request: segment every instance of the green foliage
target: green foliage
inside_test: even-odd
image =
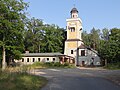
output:
[[[107,59],[108,63],[115,63],[120,62],[120,29],[114,28],[109,31],[110,32],[107,40],[102,40],[101,47],[99,51],[99,52],[104,59]]]
[[[64,38],[64,33],[65,33],[64,29],[57,27],[59,26],[53,25],[43,24],[43,22],[42,21],[38,19],[32,18],[33,19],[28,20],[27,24],[27,28],[24,34],[24,39],[25,49],[30,51],[31,52],[63,52],[63,43],[65,36]]]
[[[35,62],[34,64],[30,65],[29,66],[29,67],[34,68],[74,68],[76,66],[71,64],[70,64],[66,62],[67,63],[61,64],[59,63],[61,62],[46,62],[48,63]]]
[[[40,47],[42,43],[41,42],[41,41],[43,37],[42,26],[43,28],[43,22],[42,21],[38,19],[33,18],[29,20],[28,20],[26,25],[26,29],[24,33],[24,41],[25,49],[30,51],[31,52],[40,52]]]
[[[23,0],[0,0],[0,49],[2,49],[6,52],[7,52],[5,56],[3,53],[3,57],[7,56],[7,60],[3,59],[3,62],[7,61],[9,62],[8,60],[10,59],[19,58],[19,56],[24,49],[23,38],[23,33],[25,24],[24,21],[26,17],[24,13],[25,13],[24,11],[27,7],[27,3],[24,3]],[[3,65],[4,67],[4,64]]]
[[[62,51],[63,49],[63,42],[64,36],[63,38],[64,29],[58,28],[60,27],[53,25],[49,25],[51,26],[48,26],[44,28],[45,36],[43,40],[44,45],[43,46],[43,50],[42,48],[43,52],[64,52]]]
[[[118,63],[113,63],[109,64],[103,68],[114,70],[120,69],[120,62]]]
[[[120,29],[114,28],[110,30],[109,30],[106,28],[103,29],[100,35],[100,30],[98,30],[100,29],[96,30],[93,28],[89,34],[85,32],[83,32],[83,40],[86,46],[90,46],[92,49],[93,47],[91,46],[95,45],[96,46],[94,46],[97,51],[98,49],[99,56],[100,56],[102,60],[107,60],[107,63],[111,63],[109,64],[114,63],[112,64],[116,63],[119,63],[120,61]]]
[[[20,59],[21,57],[21,53],[26,50],[28,50],[31,52],[63,52],[64,43],[65,37],[65,32],[63,28],[59,28],[58,26],[54,25],[43,24],[42,20],[33,18],[29,19],[26,17],[25,10],[26,10],[28,6],[27,2],[26,4],[23,0],[0,0],[0,54],[1,56],[2,54],[2,50],[4,50],[6,55],[3,54],[4,55],[2,56],[8,60],[3,59],[0,55],[0,60],[9,62],[10,61],[14,59]]]
[[[99,46],[100,36],[100,30],[98,29],[93,28],[89,34],[85,31],[82,33],[83,43],[84,41],[85,45],[90,47],[91,48],[98,50]]]
[[[30,75],[26,73],[12,73],[0,72],[0,90],[38,90],[44,86],[47,82],[48,81],[44,78],[43,77]]]

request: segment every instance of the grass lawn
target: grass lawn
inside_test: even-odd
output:
[[[12,73],[0,72],[0,90],[40,90],[40,88],[44,86],[45,84],[46,86],[47,81],[44,77],[36,76],[25,73],[18,73],[20,72],[16,73]]]

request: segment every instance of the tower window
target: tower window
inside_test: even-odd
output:
[[[74,14],[73,17],[74,19]]]
[[[85,56],[85,50],[81,50],[81,56]]]
[[[82,29],[83,28],[80,28],[80,32]]]
[[[73,50],[71,50],[71,54],[73,54]]]
[[[71,32],[75,32],[75,27],[72,27],[70,28]]]

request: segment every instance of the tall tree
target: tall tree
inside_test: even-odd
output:
[[[43,24],[43,22],[42,21],[38,19],[33,18],[31,19],[27,22],[27,26],[26,30],[24,34],[24,39],[25,49],[30,51],[31,52],[63,52],[64,44],[63,45],[65,38],[65,31],[64,29],[59,27],[55,25]]]
[[[42,40],[43,42],[41,43],[45,43],[43,45],[42,51],[43,49],[43,52],[63,52],[63,41],[65,37],[64,38],[64,33],[65,33],[63,28],[59,28],[58,26],[54,25],[48,25],[43,28],[44,32],[44,39]]]
[[[114,28],[110,30],[106,29],[103,29],[103,35],[101,36],[104,36],[104,39],[101,40],[101,47],[99,51],[99,52],[103,58],[103,59],[107,60],[108,63],[120,62],[120,29]]]
[[[35,19],[34,17],[30,19],[27,23],[26,27],[27,27],[25,32],[24,35],[24,41],[25,49],[30,51],[31,52],[40,52],[40,47],[42,43],[41,42],[41,41],[43,37],[44,32],[43,32],[42,28],[44,27],[42,20],[38,19]]]
[[[97,50],[98,50],[100,38],[99,36],[100,34],[100,30],[98,29],[93,28],[91,31],[90,36],[91,34],[90,38],[91,36],[91,47]]]
[[[23,40],[22,33],[24,29],[24,25],[23,21],[24,17],[25,19],[24,10],[27,6],[27,4],[22,1],[24,0],[0,0],[0,45],[2,48],[3,53],[2,54],[3,58],[2,59],[2,70],[4,70],[6,65],[5,66],[6,62],[6,51],[8,51],[12,53],[13,54],[12,58],[14,55],[14,58],[17,58],[18,57],[20,52],[19,50],[23,48]]]
[[[83,41],[85,44],[86,45],[97,50],[98,50],[99,46],[100,38],[99,34],[100,36],[100,30],[98,29],[93,28],[89,34],[88,34],[85,30],[82,34]]]
[[[83,31],[82,35],[82,39],[85,45],[89,47],[90,47],[92,42],[91,41],[91,34],[89,34],[85,31]]]

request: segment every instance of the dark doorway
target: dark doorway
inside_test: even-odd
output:
[[[85,61],[82,61],[82,67],[86,66],[85,65]]]

